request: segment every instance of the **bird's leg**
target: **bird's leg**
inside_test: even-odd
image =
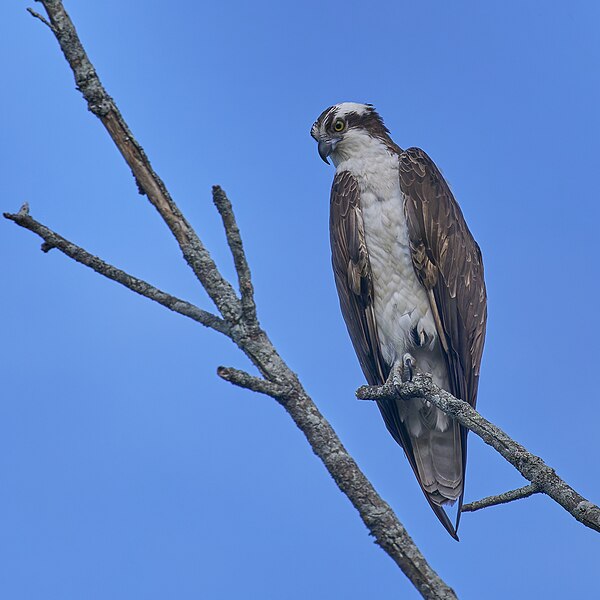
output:
[[[401,385],[403,381],[402,377],[403,371],[403,367],[401,363],[395,363],[391,369],[385,384],[390,384],[396,387]]]

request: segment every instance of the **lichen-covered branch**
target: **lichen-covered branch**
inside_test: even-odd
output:
[[[285,389],[278,385],[259,377],[254,376],[242,370],[221,366],[217,368],[217,375],[223,379],[237,386],[256,392],[271,396],[279,401],[285,394]]]
[[[140,190],[157,210],[178,242],[186,261],[190,266],[223,316],[228,319],[234,321],[240,318],[241,308],[240,302],[231,284],[223,278],[211,257],[196,233],[181,212],[171,197],[163,182],[153,169],[145,152],[132,133],[113,100],[104,88],[80,41],[74,25],[60,0],[39,0],[45,8],[49,18],[52,30],[73,72],[77,87],[87,102],[89,110],[100,119],[120,152],[129,166]]]
[[[480,500],[469,503],[462,506],[461,512],[472,512],[493,506],[508,503],[520,499],[527,498],[541,491],[536,484],[531,484],[493,496],[486,497]]]
[[[238,278],[238,283],[241,296],[242,311],[244,319],[248,325],[253,324],[258,325],[254,293],[250,270],[244,250],[241,236],[233,211],[232,205],[224,191],[220,186],[213,186],[213,201],[222,219],[227,239],[228,244],[232,254]]]
[[[219,376],[235,385],[271,396],[283,405],[307,438],[314,452],[323,462],[341,491],[345,493],[355,507],[377,543],[387,552],[426,599],[445,600],[456,600],[454,592],[439,577],[427,562],[389,506],[378,494],[343,446],[337,435],[306,393],[296,377],[279,358],[262,330],[258,342],[248,342],[251,347],[258,343],[264,352],[255,358],[255,364],[261,364],[270,379],[266,380],[236,369],[221,367],[217,370]],[[28,215],[28,209],[25,205],[17,214],[4,213],[6,218],[40,236],[44,241],[42,249],[46,252],[54,248],[80,263],[146,297],[231,337],[231,325],[221,319],[189,303],[168,294],[110,265],[52,231]],[[265,366],[264,356],[271,356],[271,370]],[[242,348],[250,357],[255,355]],[[285,382],[280,384],[272,380]]]
[[[55,248],[67,256],[80,263],[91,268],[98,273],[116,282],[145,297],[155,301],[169,309],[192,319],[203,325],[226,335],[230,336],[230,327],[223,319],[188,302],[167,293],[142,280],[131,275],[109,264],[54,232],[30,216],[28,206],[24,205],[17,214],[4,213],[4,217],[29,230],[41,237],[44,241],[41,249],[45,252]]]
[[[600,531],[600,508],[583,497],[556,474],[541,458],[534,455],[481,415],[466,402],[460,400],[434,384],[430,375],[417,374],[412,381],[396,386],[389,384],[381,386],[363,386],[357,390],[356,394],[359,399],[371,400],[398,399],[406,400],[417,397],[425,399],[475,433],[496,450],[528,480],[542,492],[549,496],[566,510],[575,518],[589,528]]]
[[[42,15],[30,8],[25,9],[35,18],[39,20],[52,30],[54,33],[54,29],[52,25]]]
[[[163,182],[153,170],[143,149],[132,134],[113,100],[103,87],[81,44],[76,31],[60,0],[39,0],[46,9],[52,30],[74,74],[77,86],[87,102],[89,110],[100,119],[129,166],[140,190],[157,210],[178,242],[184,257],[219,310],[227,327],[226,333],[250,359],[264,379],[231,369],[221,369],[219,375],[237,385],[272,395],[286,410],[305,436],[315,454],[320,458],[339,488],[353,504],[378,545],[393,559],[425,599],[456,600],[456,594],[433,570],[387,503],[378,494],[346,450],[335,432],[308,395],[297,377],[280,356],[256,318],[250,273],[231,206],[224,193],[215,193],[215,202],[221,214],[238,275],[241,298],[237,295],[232,285],[224,279],[208,252],[169,194]],[[83,251],[35,221],[38,235],[45,236],[46,244],[59,249],[77,260]],[[19,225],[32,229],[34,221],[27,215],[6,215]],[[106,276],[119,270],[89,255],[92,269],[101,264]]]
[[[259,380],[242,371],[221,368],[219,375],[242,387],[271,395],[284,407],[307,438],[313,451],[323,462],[341,491],[349,498],[377,543],[398,565],[425,599],[456,599],[455,593],[431,568],[416,545],[390,507],[379,495],[342,444],[334,430],[301,386],[295,385],[291,380],[283,389],[281,395],[274,394]]]

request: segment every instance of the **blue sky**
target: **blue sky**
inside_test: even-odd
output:
[[[174,196],[228,277],[234,274],[210,195],[211,184],[222,184],[234,203],[252,266],[261,323],[372,482],[397,513],[436,570],[463,598],[588,597],[597,590],[598,536],[543,496],[462,517],[460,544],[446,534],[427,505],[401,452],[387,433],[374,405],[352,399],[363,380],[340,314],[329,263],[328,200],[332,171],[319,158],[308,128],[325,107],[343,100],[374,102],[399,145],[424,147],[445,174],[483,251],[489,296],[489,324],[479,396],[480,411],[549,463],[584,496],[600,501],[598,370],[598,185],[600,118],[598,3],[513,2],[240,3],[71,2],[67,6],[103,81]],[[310,598],[419,597],[392,561],[373,543],[350,503],[339,492],[285,412],[271,400],[231,386],[214,375],[219,364],[248,368],[247,360],[227,340],[104,279],[54,251],[44,256],[34,235],[2,221],[0,231],[2,401],[0,407],[0,595],[14,599]],[[52,34],[25,12],[26,3],[10,2],[4,13],[0,164],[1,211],[14,211],[29,200],[32,215],[93,253],[166,290],[209,308],[209,303],[154,210],[138,193],[127,168],[98,121],[87,111]],[[492,450],[471,434],[466,501],[522,485],[524,480]]]

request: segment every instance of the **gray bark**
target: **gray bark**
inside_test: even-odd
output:
[[[396,386],[389,384],[382,386],[363,386],[356,391],[359,399],[375,400],[400,398],[404,400],[419,397],[428,401],[476,434],[487,444],[495,449],[541,492],[549,496],[580,522],[592,529],[600,532],[600,508],[583,497],[557,475],[555,471],[540,458],[531,453],[523,446],[511,438],[503,431],[482,416],[466,402],[458,399],[434,384],[429,374],[417,374],[412,381]]]
[[[152,168],[144,150],[136,140],[112,99],[105,90],[80,41],[74,26],[60,0],[41,0],[49,19],[33,14],[49,26],[74,74],[76,84],[87,103],[89,110],[100,119],[131,170],[139,189],[156,209],[177,241],[185,259],[219,311],[221,318],[166,294],[144,282],[115,268],[59,235],[31,217],[25,209],[16,214],[4,214],[7,218],[39,235],[44,240],[43,251],[54,248],[127,287],[170,308],[195,319],[227,336],[245,353],[260,372],[262,379],[234,369],[218,368],[219,375],[237,385],[271,395],[283,406],[306,437],[314,453],[320,458],[339,488],[353,504],[375,540],[399,566],[424,598],[449,600],[456,598],[455,593],[433,570],[389,506],[378,494],[341,443],[337,435],[306,392],[295,374],[282,359],[258,322],[250,273],[241,238],[229,200],[221,188],[213,187],[213,200],[221,215],[238,276],[239,294],[221,274],[206,248],[174,202],[162,181]]]
[[[155,208],[177,241],[185,260],[207,292],[219,312],[219,316],[173,296],[107,263],[35,220],[25,205],[17,214],[3,214],[6,218],[38,235],[43,241],[42,250],[46,252],[53,248],[121,285],[230,338],[255,365],[261,376],[256,376],[233,368],[219,367],[217,375],[235,385],[270,396],[282,405],[305,436],[315,454],[320,458],[337,485],[354,506],[376,542],[395,562],[425,599],[455,600],[456,594],[433,570],[387,503],[381,498],[344,447],[335,432],[304,389],[296,375],[281,358],[258,321],[250,271],[231,204],[223,190],[216,185],[213,189],[213,200],[221,216],[237,274],[238,292],[222,275],[201,240],[178,208],[162,181],[153,169],[144,150],[134,137],[112,98],[107,93],[87,56],[74,27],[60,0],[39,0],[46,10],[49,20],[29,9],[32,15],[47,25],[57,40],[90,111],[101,121],[131,170],[140,190]],[[556,475],[554,471],[463,402],[438,388],[426,376],[417,376],[412,382],[404,384],[398,389],[391,386],[359,389],[358,394],[361,398],[424,397],[484,439],[531,481],[536,491],[544,492],[589,527],[600,531],[600,509],[582,497]],[[527,494],[511,492],[503,495],[505,502]]]
[[[515,500],[527,498],[535,494],[540,492],[536,484],[530,484],[520,488],[508,491],[497,495],[486,497],[480,500],[463,505],[461,512],[472,512],[493,506],[511,502]]]

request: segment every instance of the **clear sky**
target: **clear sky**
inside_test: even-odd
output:
[[[484,255],[489,298],[489,324],[479,396],[480,411],[545,460],[584,496],[600,502],[598,265],[600,104],[598,2],[235,2],[203,3],[69,0],[67,6],[101,78],[179,204],[228,276],[234,275],[209,188],[221,183],[234,203],[253,270],[261,322],[369,478],[398,515],[436,570],[465,599],[592,597],[598,591],[599,539],[545,496],[463,516],[458,544],[447,535],[429,508],[402,453],[388,434],[374,404],[354,401],[354,389],[364,382],[341,318],[330,268],[327,203],[333,170],[320,161],[309,127],[326,106],[346,100],[375,103],[400,147],[421,146],[432,156],[450,183]],[[55,251],[42,255],[38,238],[6,221],[0,222],[1,323],[0,480],[0,596],[12,599],[195,599],[418,598],[396,565],[375,545],[347,499],[343,497],[288,416],[273,400],[232,387],[215,376],[218,364],[249,368],[246,359],[225,339],[98,276]],[[0,193],[2,211],[14,211],[29,200],[32,215],[104,259],[204,307],[211,307],[156,213],[137,191],[128,169],[98,121],[86,109],[52,34],[16,1],[5,3],[0,50],[2,57]],[[471,434],[466,501],[525,484],[516,471]]]

